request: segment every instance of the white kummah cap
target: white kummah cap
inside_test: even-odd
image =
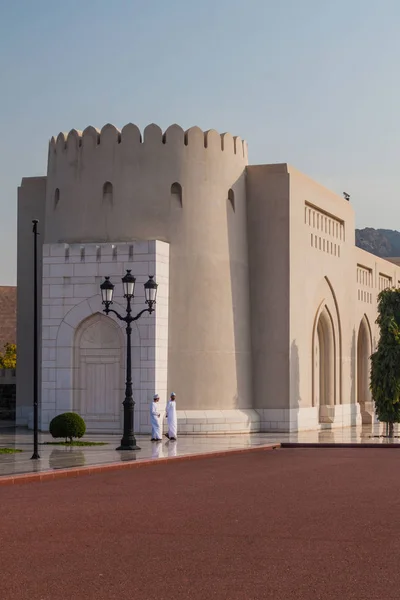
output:
[[[153,397],[153,399],[159,399],[159,395],[157,394],[156,393]]]
[[[170,397],[174,397],[172,396],[176,397],[176,395],[173,391],[170,396]]]

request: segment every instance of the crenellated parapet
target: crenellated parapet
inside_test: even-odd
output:
[[[203,131],[197,127],[192,127],[185,131],[179,126],[175,124],[168,127],[164,133],[158,125],[150,124],[144,129],[143,135],[137,126],[131,123],[124,126],[121,130],[110,124],[105,125],[101,130],[90,126],[82,131],[73,129],[68,133],[60,132],[57,137],[52,137],[49,146],[50,155],[67,153],[69,159],[73,160],[86,151],[92,151],[98,147],[108,147],[112,146],[131,147],[143,145],[163,145],[169,149],[182,147],[195,148],[203,147],[213,151],[219,151],[228,153],[232,155],[236,155],[242,159],[247,159],[248,154],[247,143],[238,136],[233,136],[229,133],[220,134],[214,130]]]
[[[244,174],[248,161],[247,144],[240,137],[212,130],[204,131],[195,126],[185,131],[178,125],[172,125],[164,132],[155,124],[148,125],[142,133],[135,124],[127,124],[120,130],[108,123],[100,130],[91,126],[81,131],[74,129],[67,134],[62,132],[51,139],[49,149],[46,204],[47,242],[60,242],[102,240],[125,241],[134,238],[169,240],[176,226],[183,233],[181,222],[183,218],[187,225],[199,223],[199,217],[204,220],[209,235],[213,228],[219,213],[221,222],[227,222],[226,201],[236,216],[235,221],[245,222],[245,187]]]

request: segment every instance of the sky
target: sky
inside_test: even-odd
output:
[[[17,189],[22,177],[46,175],[47,141],[59,132],[112,123],[119,128],[130,121],[143,128],[152,121],[164,129],[176,122],[185,129],[194,125],[242,136],[249,143],[249,160],[252,164],[287,162],[337,193],[349,192],[356,215],[356,225],[400,229],[400,151],[400,2],[396,0],[217,0],[70,0],[59,2],[47,0],[0,0],[0,285],[16,284],[16,227]]]

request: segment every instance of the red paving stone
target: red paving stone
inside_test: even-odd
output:
[[[147,468],[102,473],[94,476],[53,480],[21,486],[0,487],[0,530],[1,600],[111,600],[124,598],[161,599],[310,600],[397,600],[400,596],[400,571],[398,567],[400,548],[400,454],[398,450],[340,449],[287,449],[157,465]]]

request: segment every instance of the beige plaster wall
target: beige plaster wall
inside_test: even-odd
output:
[[[335,386],[336,424],[354,424],[360,420],[357,392],[357,344],[361,321],[365,317],[370,333],[372,351],[376,347],[378,332],[375,324],[378,292],[385,287],[397,284],[399,270],[395,265],[374,256],[355,247],[354,211],[350,203],[289,166],[290,182],[290,286],[291,290],[290,327],[291,360],[290,365],[290,406],[293,411],[315,407],[315,397],[313,367],[313,344],[316,325],[320,311],[326,306],[331,315],[336,339],[334,382]],[[308,424],[312,423],[312,415],[308,413]],[[370,276],[362,275],[365,269],[370,272]],[[319,228],[314,220],[319,214]],[[379,273],[391,278],[385,281]],[[339,232],[335,229],[339,222]]]
[[[254,406],[258,409],[280,409],[289,407],[289,354],[290,274],[289,235],[290,226],[289,203],[289,178],[286,164],[250,166],[247,171],[247,192],[250,270],[251,320],[253,365]]]
[[[351,360],[353,350],[354,308],[354,214],[351,204],[291,167],[289,167],[290,181],[290,285],[291,289],[290,328],[291,360],[290,370],[291,388],[290,405],[292,409],[313,407],[313,339],[319,311],[326,305],[333,320],[336,340],[335,363],[335,404],[355,403],[354,387],[352,383]],[[314,219],[318,216],[319,225],[314,224]],[[332,226],[329,234],[329,221]]]
[[[376,347],[379,333],[376,326],[377,294],[387,286],[400,285],[399,268],[394,264],[369,254],[355,247],[354,211],[350,203],[287,164],[248,166],[247,190],[252,332],[254,403],[261,417],[261,427],[266,430],[291,430],[352,425],[361,422],[363,415],[358,402],[358,346],[361,322],[368,328],[368,356]],[[320,423],[320,400],[317,388],[315,354],[316,330],[319,317],[324,310],[329,316],[334,338],[332,369],[332,418]]]
[[[23,178],[21,185],[18,189],[18,205],[17,234],[18,238],[17,251],[17,356],[18,366],[16,412],[16,421],[18,425],[27,425],[29,415],[32,410],[33,402],[33,269],[33,244],[32,219],[39,219],[38,254],[38,273],[39,333],[41,325],[41,291],[42,263],[41,259],[44,229],[45,202],[46,192],[46,177],[35,177],[31,178]]]
[[[251,386],[251,357],[246,204],[245,168],[247,164],[247,146],[238,138],[193,128],[185,132],[179,126],[172,126],[164,133],[155,125],[147,126],[142,137],[135,125],[127,125],[120,132],[110,124],[100,131],[88,127],[83,133],[73,131],[67,136],[61,134],[50,143],[46,208],[46,243],[77,243],[160,239],[170,243],[169,362],[168,387],[178,394],[180,409],[229,409],[250,407],[252,403]],[[103,184],[108,181],[113,184],[113,195],[103,198]],[[175,181],[182,186],[182,201],[170,191]],[[233,204],[227,197],[231,188],[234,196]]]
[[[400,287],[400,267],[390,261],[379,258],[354,246],[354,260],[356,272],[354,277],[356,282],[355,297],[355,317],[354,328],[357,342],[362,335],[361,323],[367,326],[367,336],[372,353],[376,350],[379,339],[379,329],[376,324],[377,312],[377,296],[386,287]],[[365,422],[369,422],[368,416],[373,416],[373,406],[370,390],[362,390],[359,385],[357,390],[363,397],[356,398],[361,403],[364,399],[371,404],[365,407],[369,410],[369,415],[363,417]],[[354,380],[357,382],[363,378],[363,373],[358,371],[357,354],[354,358]]]
[[[355,268],[365,268],[369,270],[371,275],[370,278],[362,278],[356,273],[354,277],[356,283],[355,296],[355,323],[357,328],[364,315],[367,317],[371,332],[373,347],[375,350],[379,337],[379,330],[375,322],[377,317],[377,297],[379,293],[385,287],[387,283],[389,287],[400,287],[400,267],[391,260],[386,260],[375,256],[357,247],[353,247]],[[386,282],[385,277],[389,279]]]

